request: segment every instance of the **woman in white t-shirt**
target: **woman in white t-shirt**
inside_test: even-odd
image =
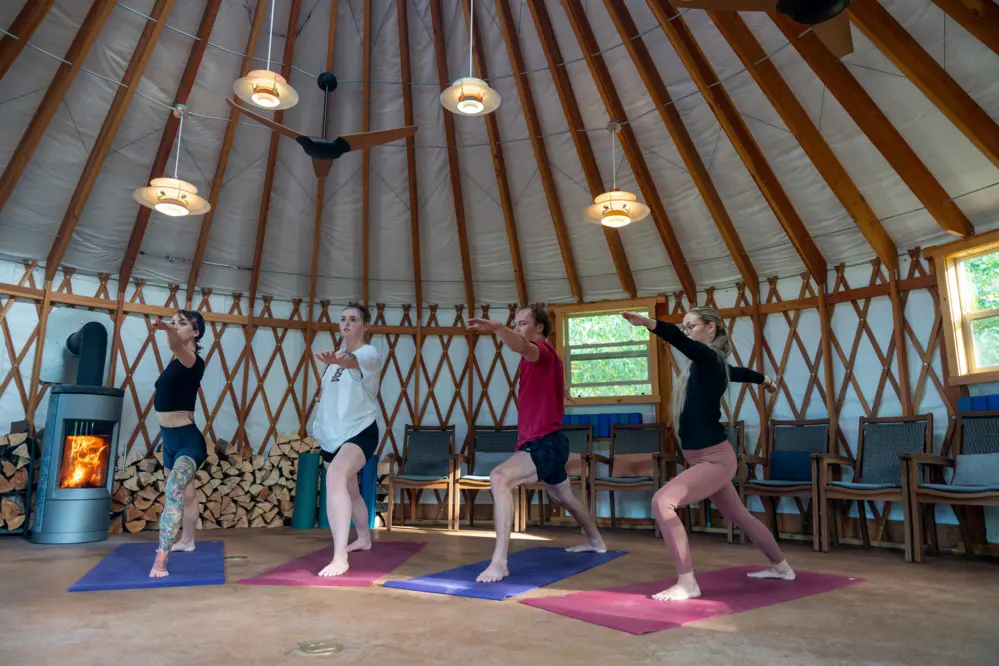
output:
[[[359,489],[358,474],[375,453],[379,442],[377,418],[379,411],[378,394],[382,359],[376,348],[364,340],[370,320],[370,312],[361,304],[351,303],[342,312],[340,322],[342,341],[341,352],[328,351],[315,354],[318,359],[328,365],[321,381],[319,403],[311,432],[321,446],[321,456],[326,466],[326,502],[334,549],[333,559],[318,575],[323,576],[340,576],[349,569],[347,553],[358,550],[368,550],[372,547],[367,510]],[[348,545],[351,517],[355,523],[357,539]]]

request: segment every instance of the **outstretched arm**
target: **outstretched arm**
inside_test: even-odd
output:
[[[625,312],[621,315],[630,323],[636,326],[643,326],[674,347],[685,356],[695,363],[717,363],[718,356],[716,352],[708,346],[689,338],[675,325],[652,319],[636,313]]]
[[[469,321],[469,329],[476,332],[491,333],[495,335],[512,351],[521,355],[530,362],[536,362],[541,355],[537,345],[528,341],[520,334],[496,321],[472,317]]]
[[[153,322],[153,327],[158,330],[162,330],[166,332],[169,347],[171,351],[186,368],[190,368],[195,365],[197,358],[195,353],[189,348],[184,343],[178,335],[176,331],[173,323],[162,319],[158,319]]]
[[[728,368],[730,382],[743,383],[762,384],[766,390],[772,392],[776,390],[776,384],[773,379],[752,369],[736,366],[729,365]]]

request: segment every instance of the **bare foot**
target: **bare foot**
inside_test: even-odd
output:
[[[692,574],[685,576],[680,576],[677,583],[673,586],[652,596],[652,599],[659,601],[677,601],[697,598],[701,596],[701,591]]]
[[[193,552],[195,549],[195,543],[193,539],[188,540],[181,540],[177,541],[171,549],[171,552]]]
[[[599,538],[595,539],[590,539],[587,543],[564,549],[567,551],[575,553],[580,552],[588,552],[605,553],[607,549],[602,539]]]
[[[482,582],[486,583],[493,582],[497,582],[510,575],[506,563],[496,564],[498,563],[492,563],[477,577],[476,582]]]
[[[167,577],[169,574],[166,568],[166,559],[157,556],[150,572],[149,577],[154,578]]]
[[[371,550],[372,544],[370,537],[363,540],[359,538],[347,545],[346,552],[363,551]]]
[[[338,576],[343,574],[349,570],[349,563],[345,554],[342,558],[334,557],[332,561],[323,569],[319,572],[318,576],[327,577]]]
[[[770,579],[793,580],[797,577],[786,560],[778,564],[772,566],[767,569],[755,572],[751,572],[746,575],[749,577],[759,579]]]

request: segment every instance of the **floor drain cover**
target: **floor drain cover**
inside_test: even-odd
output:
[[[304,654],[315,655],[331,655],[341,653],[344,649],[344,644],[331,641],[317,641],[315,642],[305,642],[297,644],[299,651]]]

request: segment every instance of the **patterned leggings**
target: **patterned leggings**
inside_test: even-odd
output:
[[[166,484],[164,510],[160,517],[160,534],[157,561],[165,561],[172,547],[176,541],[181,526],[184,504],[184,490],[188,483],[194,478],[197,468],[195,461],[190,456],[179,456],[175,462]]]

